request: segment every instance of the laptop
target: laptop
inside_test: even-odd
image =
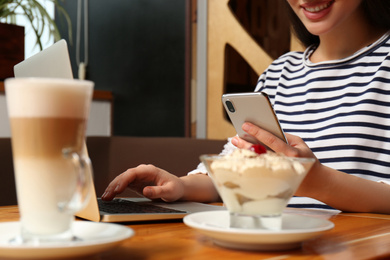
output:
[[[192,213],[205,211],[226,210],[226,208],[221,206],[207,204],[194,202],[174,202],[170,203],[159,201],[152,201],[146,198],[117,198],[110,202],[106,202],[96,197],[96,193],[93,184],[90,190],[90,197],[89,201],[84,209],[76,214],[77,217],[97,222],[128,222],[151,221],[174,220],[182,219],[185,216]]]
[[[116,199],[111,202],[105,202],[97,198],[94,185],[91,185],[89,200],[85,208],[76,214],[77,217],[97,222],[122,222],[147,221],[181,219],[187,214],[204,211],[225,210],[225,207],[194,202],[179,202],[169,203],[152,201],[145,198],[124,198]],[[15,77],[38,77],[73,78],[67,44],[65,40],[60,40],[51,46],[14,66],[14,71]]]
[[[15,77],[44,77],[63,78],[72,79],[73,77],[67,45],[66,41],[62,39],[51,46],[38,53],[23,61],[19,63],[14,66],[14,73]]]

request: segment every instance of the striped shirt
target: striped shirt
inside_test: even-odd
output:
[[[262,91],[268,94],[285,132],[300,136],[312,150],[322,164],[346,173],[375,181],[390,180],[390,38],[390,34],[387,33],[373,44],[360,50],[353,55],[344,59],[315,63],[311,63],[309,58],[315,47],[310,47],[304,52],[290,52],[275,60],[260,77],[255,91]],[[295,198],[290,202],[296,207],[325,207],[318,201],[302,198]]]
[[[390,181],[390,38],[390,33],[387,33],[374,43],[362,49],[351,56],[343,59],[316,63],[311,63],[309,58],[316,46],[311,46],[304,52],[289,52],[274,61],[260,77],[255,91],[262,91],[268,94],[284,131],[301,137],[312,150],[319,160],[325,165],[340,171],[374,181]],[[323,203],[313,199],[300,197],[293,197],[289,205],[294,207],[317,208],[330,208]],[[228,153],[235,148],[229,141],[225,146],[223,154]],[[189,173],[206,173],[205,167],[201,163],[197,169]]]

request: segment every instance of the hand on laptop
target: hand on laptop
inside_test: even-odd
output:
[[[195,174],[178,177],[164,170],[152,165],[140,165],[137,167],[129,169],[115,178],[106,189],[101,198],[107,201],[112,200],[117,195],[123,192],[127,187],[150,199],[161,199],[167,202],[172,202],[177,200],[181,200],[203,202],[213,202],[219,200],[219,196],[212,182],[211,178],[204,174]]]
[[[127,187],[150,199],[161,199],[168,202],[179,200],[184,196],[184,182],[178,177],[152,165],[140,165],[137,167],[131,168],[119,175],[109,184],[101,198],[107,201],[112,200],[117,195],[123,192]]]

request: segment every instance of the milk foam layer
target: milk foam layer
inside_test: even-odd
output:
[[[259,155],[251,151],[242,149],[237,149],[232,153],[214,160],[210,166],[210,173],[225,204],[230,212],[258,215],[277,215],[281,213],[291,197],[294,193],[314,161],[310,161],[306,165],[298,158],[291,158],[271,152]]]
[[[93,90],[93,83],[89,81],[72,80],[68,79],[30,78],[20,78],[16,79],[7,79],[5,83],[5,89],[7,100],[8,113],[10,117],[64,117],[87,118],[89,113],[89,109],[85,110],[85,105],[89,103],[85,101],[91,99]],[[70,99],[72,105],[69,106]],[[18,100],[14,103],[12,100]]]

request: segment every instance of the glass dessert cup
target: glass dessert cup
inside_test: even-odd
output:
[[[263,155],[242,157],[211,155],[202,155],[200,158],[206,167],[209,174],[223,202],[230,214],[230,227],[235,228],[281,230],[282,226],[282,213],[291,198],[311,168],[315,160],[311,158],[295,158],[283,156],[268,152],[267,155]]]

